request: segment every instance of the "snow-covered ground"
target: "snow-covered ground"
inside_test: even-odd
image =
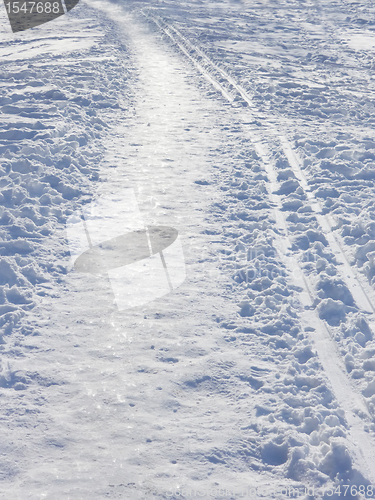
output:
[[[372,498],[375,494],[375,214],[374,202],[375,158],[374,106],[375,6],[370,2],[283,1],[159,2],[87,0],[57,20],[16,35],[11,33],[4,7],[0,11],[0,144],[1,166],[0,217],[1,435],[0,446],[1,498],[12,499],[287,498]],[[166,251],[160,257],[169,272],[166,292],[154,300],[146,302],[160,285],[152,267],[144,282],[135,277],[130,283],[130,300],[144,296],[144,305],[126,309],[114,286],[131,267],[94,274],[83,272],[97,240],[104,259],[138,259],[143,246],[126,247],[127,241],[142,241],[144,227],[153,246],[153,228],[164,228],[158,241],[178,232],[186,265]],[[81,228],[86,244],[82,267],[72,265],[74,222]]]

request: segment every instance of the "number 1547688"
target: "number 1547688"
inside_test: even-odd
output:
[[[34,13],[41,14],[61,14],[65,13],[61,9],[61,2],[42,2],[26,1],[22,2],[14,1],[5,4],[8,14],[30,14]]]

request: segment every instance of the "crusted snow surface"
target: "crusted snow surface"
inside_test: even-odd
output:
[[[11,35],[2,12],[0,55],[0,197],[1,457],[0,494],[3,499],[202,498],[372,498],[375,479],[375,375],[375,215],[373,203],[375,174],[373,5],[369,2],[222,1],[218,2],[111,2],[89,0],[53,22],[21,34]],[[98,218],[105,220],[103,232],[91,233],[92,240],[121,234],[117,215],[133,206],[132,229],[159,226],[177,229],[182,243],[187,279],[171,292],[140,306],[119,311],[110,275],[84,273],[72,266],[69,225],[74,219],[88,236]]]

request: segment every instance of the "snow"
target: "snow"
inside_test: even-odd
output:
[[[358,33],[351,35],[347,42],[350,47],[355,49],[356,50],[363,50],[368,51],[366,50],[372,49],[372,51],[375,47],[375,36],[370,32],[366,32],[364,33]]]
[[[374,173],[375,169],[373,3],[273,1],[169,2],[87,0],[53,22],[13,35],[1,8],[0,73],[0,298],[1,498],[29,499],[176,498],[288,498],[294,490],[302,498],[372,498],[374,481],[375,411]]]

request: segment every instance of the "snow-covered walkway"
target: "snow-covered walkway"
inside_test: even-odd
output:
[[[368,492],[374,477],[374,398],[372,253],[371,221],[357,228],[355,220],[340,220],[351,201],[345,181],[331,176],[344,171],[324,163],[318,188],[311,171],[318,168],[315,159],[337,158],[346,151],[352,184],[362,195],[363,211],[373,189],[370,159],[375,146],[361,129],[357,155],[351,152],[355,138],[338,134],[336,144],[309,139],[309,129],[297,107],[285,117],[276,85],[298,98],[297,83],[285,82],[273,67],[275,81],[262,102],[251,92],[234,48],[221,41],[215,16],[226,16],[226,38],[235,24],[240,38],[245,30],[239,8],[228,1],[225,15],[221,6],[180,5],[180,9],[135,2],[119,5],[91,0],[50,24],[15,37],[2,33],[1,113],[0,152],[2,156],[1,205],[2,236],[0,266],[2,343],[1,376],[1,499],[174,498],[257,498],[255,487],[267,488],[266,498],[284,498],[283,487],[300,488],[300,498],[323,498],[324,488],[350,486],[345,498],[356,498],[355,490]],[[129,206],[134,195],[144,226],[166,226],[178,230],[184,253],[186,278],[182,285],[160,298],[133,309],[119,310],[107,275],[95,276],[71,270],[66,226],[71,215],[109,199],[120,210]],[[206,52],[188,40],[198,23],[207,23]],[[107,234],[121,234],[116,210],[104,213]],[[219,65],[227,50],[232,69]],[[335,126],[345,128],[346,124],[329,123],[324,130],[329,135]],[[354,242],[357,260],[351,263]],[[310,497],[303,488],[316,488]],[[257,68],[254,81],[263,73]]]

